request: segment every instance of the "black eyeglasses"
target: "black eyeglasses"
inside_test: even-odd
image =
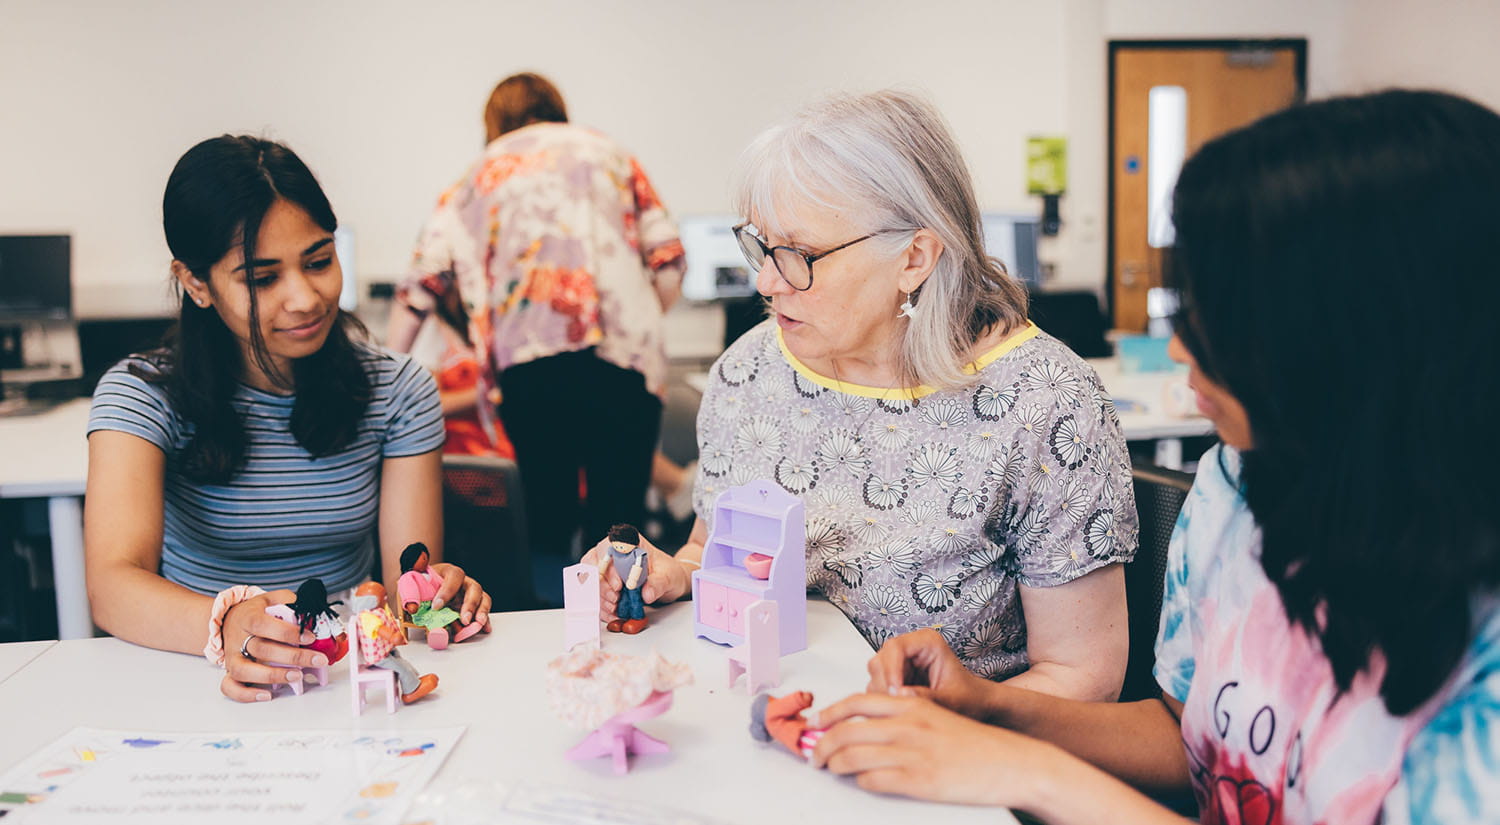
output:
[[[763,266],[766,257],[770,256],[779,274],[790,286],[799,291],[805,291],[811,288],[813,281],[813,263],[834,253],[870,238],[896,230],[870,233],[817,254],[809,255],[787,246],[768,247],[763,240],[747,229],[749,222],[733,227],[733,231],[742,253],[754,271],[759,271]]]

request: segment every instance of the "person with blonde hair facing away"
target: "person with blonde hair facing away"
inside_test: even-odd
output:
[[[758,137],[744,153],[733,198],[745,222],[734,230],[773,316],[735,342],[713,366],[698,419],[699,458],[693,535],[676,556],[654,551],[643,596],[648,603],[683,597],[712,525],[713,501],[723,490],[756,479],[772,479],[806,503],[807,582],[843,610],[873,646],[916,628],[935,628],[979,675],[1066,696],[1101,699],[1119,694],[1128,648],[1123,563],[1135,553],[1136,523],[1127,450],[1112,403],[1091,367],[1027,319],[1027,293],[985,250],[969,172],[941,117],[928,103],[910,94],[889,91],[827,99]],[[611,576],[603,589],[606,613],[619,586]]]
[[[494,90],[483,112],[488,142],[478,161],[443,195],[421,234],[408,279],[399,290],[389,325],[388,344],[400,352],[409,349],[422,320],[456,288],[479,360],[479,399],[500,391],[499,417],[516,454],[533,552],[564,565],[580,525],[588,536],[601,535],[614,523],[642,523],[667,379],[662,316],[679,294],[684,255],[676,227],[636,158],[601,133],[571,123],[562,96],[547,79],[525,72],[505,79]],[[588,492],[580,503],[580,472]]]

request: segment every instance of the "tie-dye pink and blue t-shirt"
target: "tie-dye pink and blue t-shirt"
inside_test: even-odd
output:
[[[1239,490],[1239,453],[1220,446],[1206,453],[1171,540],[1161,627],[1156,649],[1156,676],[1165,692],[1183,702],[1182,733],[1203,822],[1266,825],[1273,823],[1500,823],[1500,656],[1500,611],[1494,598],[1475,600],[1476,627],[1468,653],[1444,689],[1419,710],[1402,718],[1389,715],[1378,693],[1386,663],[1378,657],[1339,698],[1330,666],[1314,638],[1288,621],[1276,590],[1259,565],[1261,534]]]

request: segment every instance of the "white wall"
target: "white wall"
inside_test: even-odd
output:
[[[160,196],[171,165],[193,141],[224,132],[256,132],[289,142],[320,176],[342,221],[355,230],[361,278],[387,281],[402,273],[415,234],[434,197],[476,154],[483,138],[479,114],[492,83],[514,70],[533,69],[552,76],[567,97],[574,120],[601,128],[638,153],[670,207],[680,214],[723,211],[728,173],[741,148],[758,129],[824,92],[901,85],[930,94],[949,118],[973,168],[982,208],[1008,210],[1039,208],[1024,192],[1024,142],[1031,134],[1064,134],[1070,138],[1070,189],[1064,200],[1064,234],[1047,248],[1063,286],[1101,287],[1104,272],[1106,43],[1111,38],[1306,36],[1310,40],[1309,85],[1314,96],[1404,82],[1456,88],[1500,106],[1500,76],[1487,38],[1500,29],[1500,4],[1468,0],[947,0],[866,0],[857,4],[807,0],[598,0],[586,3],[450,0],[419,5],[399,0],[265,0],[253,4],[196,0],[0,0],[0,231],[64,230],[75,234],[75,305],[85,315],[159,304],[169,258],[160,231]]]
[[[193,141],[224,132],[262,133],[289,142],[320,176],[342,221],[354,229],[361,276],[388,280],[402,273],[418,228],[438,192],[474,158],[483,142],[480,112],[493,83],[513,70],[534,69],[549,75],[563,91],[575,120],[602,128],[637,153],[670,207],[679,213],[723,211],[727,174],[740,149],[758,129],[826,91],[902,85],[929,93],[949,117],[973,165],[983,206],[1006,210],[1032,207],[1024,191],[1024,142],[1027,134],[1065,129],[1060,11],[1049,3],[943,0],[937,7],[897,0],[844,4],[771,0],[754,4],[657,0],[560,3],[479,0],[422,4],[384,0],[273,0],[251,4],[186,0],[68,2],[0,0],[0,231],[54,229],[74,232],[76,303],[81,313],[99,313],[90,296],[116,301],[138,289],[157,300],[169,257],[160,230],[160,196],[171,165]]]
[[[1369,91],[1395,85],[1439,88],[1464,94],[1490,107],[1500,109],[1500,59],[1497,55],[1496,40],[1500,35],[1500,4],[1491,0],[1365,0],[1350,5],[1348,62],[1351,91]]]

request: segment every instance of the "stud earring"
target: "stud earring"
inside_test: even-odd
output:
[[[911,319],[916,317],[916,309],[911,299],[913,293],[907,292],[905,301],[900,307],[898,318],[904,317]]]

